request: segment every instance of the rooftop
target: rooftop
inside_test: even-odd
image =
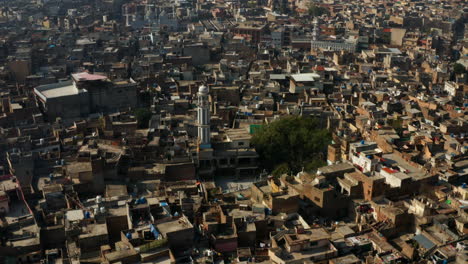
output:
[[[170,233],[180,231],[186,229],[193,228],[192,224],[188,220],[185,216],[182,217],[168,222],[157,224],[157,229],[165,236],[163,237],[167,237],[167,234]]]
[[[335,173],[337,172],[352,171],[355,169],[353,165],[349,163],[345,162],[341,163],[340,163],[322,167],[321,166],[318,170],[322,175],[327,174]]]
[[[409,176],[413,178],[418,178],[423,177],[427,174],[424,171],[410,164],[405,160],[398,155],[393,153],[389,153],[391,154],[385,154],[382,156],[384,160],[383,163],[402,168],[403,170],[402,172]]]
[[[314,82],[315,80],[320,78],[320,75],[313,73],[303,73],[299,74],[295,74],[291,75],[292,79],[297,82]]]
[[[91,74],[87,72],[82,72],[80,73],[76,73],[72,74],[72,78],[76,81],[103,81],[108,79],[106,76],[102,75],[95,74]]]
[[[34,89],[35,92],[42,100],[47,101],[47,99],[50,99],[76,95],[83,92],[86,92],[86,90],[80,90],[74,85],[72,81],[67,81],[65,82],[61,82],[52,84],[44,85],[39,86]]]

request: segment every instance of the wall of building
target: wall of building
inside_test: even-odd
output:
[[[170,247],[179,249],[184,248],[190,248],[193,246],[194,230],[192,227],[188,228],[174,232],[167,233],[167,237]]]
[[[255,247],[256,237],[256,233],[255,231],[247,232],[239,231],[238,234],[238,241],[239,247],[249,247],[253,248]]]
[[[274,214],[280,213],[284,213],[288,214],[296,212],[299,210],[299,197],[298,195],[296,196],[290,196],[286,197],[284,196],[276,197],[272,197],[272,203],[271,201],[272,208],[271,208]]]
[[[136,83],[130,83],[128,84],[116,84],[112,87],[107,89],[106,94],[106,106],[110,109],[120,109],[128,107],[137,107],[137,87]]]
[[[108,232],[109,241],[112,245],[116,242],[120,241],[121,235],[121,231],[129,229],[128,222],[127,214],[123,214],[125,215],[117,216],[110,216],[106,217],[106,224]]]
[[[221,252],[232,252],[236,250],[238,246],[237,241],[237,237],[231,237],[233,238],[220,239],[216,239],[215,244],[214,246],[216,251]]]
[[[45,104],[46,110],[46,114],[50,120],[54,121],[56,117],[68,118],[73,118],[83,116],[87,116],[90,112],[88,100],[88,94],[85,92],[75,95],[65,96],[54,98],[48,98]]]
[[[195,179],[195,167],[193,163],[181,163],[179,164],[170,164],[166,165],[165,178],[168,181],[192,180]]]
[[[94,250],[99,250],[100,246],[105,245],[109,243],[108,239],[107,234],[101,234],[103,235],[87,236],[80,236],[79,241],[79,245],[82,251],[84,252],[88,252]]]

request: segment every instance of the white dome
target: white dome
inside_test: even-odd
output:
[[[203,85],[202,84],[199,88],[199,91],[197,92],[207,94],[209,93],[209,90],[207,86]]]

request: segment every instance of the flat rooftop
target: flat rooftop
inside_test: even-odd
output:
[[[300,74],[295,74],[291,75],[292,79],[297,82],[312,82],[316,80],[314,79],[319,79],[320,77],[321,76],[315,73],[302,73]]]
[[[67,96],[76,95],[83,92],[88,92],[85,90],[80,90],[76,88],[72,81],[67,81],[65,82],[61,82],[53,84],[43,85],[39,86],[34,89],[35,93],[42,99],[46,101],[49,99],[63,97]]]
[[[396,154],[391,153],[389,154],[385,154],[383,155],[384,163],[399,167],[405,170],[404,173],[413,178],[421,178],[427,175],[426,174],[426,173],[420,169],[415,167],[411,165],[405,160]]]
[[[247,140],[251,138],[250,134],[244,129],[229,129],[225,131],[227,138],[232,141],[239,140]]]
[[[26,205],[23,201],[15,200],[13,201],[12,201],[9,208],[11,210],[5,215],[4,219],[8,225],[12,224],[17,223],[19,219],[23,219],[28,217],[32,217]]]
[[[347,255],[334,259],[333,258],[333,263],[336,264],[346,264],[361,263],[361,260],[353,254],[349,254],[351,255]]]
[[[181,217],[181,218],[171,221],[163,223],[157,225],[157,229],[165,236],[167,236],[167,233],[170,233],[190,228],[193,228],[192,224],[184,217]]]
[[[80,73],[76,73],[72,74],[72,78],[77,81],[103,81],[108,79],[107,76],[95,74],[91,74],[86,72],[82,72]]]
[[[354,171],[355,169],[353,165],[346,162],[342,163],[340,163],[322,167],[318,169],[322,174],[326,174],[342,172],[349,171]]]
[[[80,239],[97,236],[106,235],[107,233],[107,225],[105,224],[91,224],[93,225],[88,225],[82,229],[82,233],[79,236]]]

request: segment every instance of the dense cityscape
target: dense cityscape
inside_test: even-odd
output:
[[[468,256],[468,1],[462,0],[60,0],[0,0],[0,264],[21,263],[66,264],[91,263],[142,263],[207,264],[211,263],[318,264],[467,264]]]

